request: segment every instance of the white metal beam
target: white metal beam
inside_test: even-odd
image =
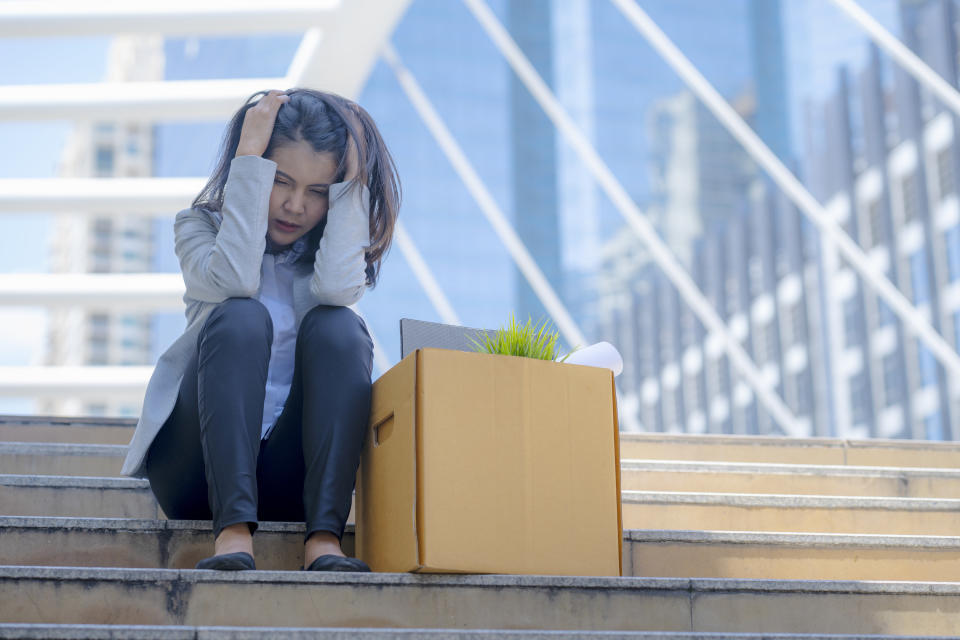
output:
[[[333,92],[355,100],[365,84],[379,56],[382,46],[387,43],[397,24],[409,5],[410,0],[348,0],[331,16],[321,35],[320,30],[312,29],[307,31],[287,73],[288,86],[307,86]]]
[[[178,273],[100,274],[72,273],[38,274],[13,273],[0,275],[0,306],[34,306],[72,308],[103,308],[111,311],[120,309],[146,312],[183,310],[184,304],[182,299],[185,291],[182,275]]]
[[[132,399],[142,397],[154,367],[147,366],[0,366],[0,396],[60,397],[67,395],[72,397],[97,398],[120,395]]]
[[[341,9],[341,0],[274,0],[270,2],[259,0],[139,0],[135,2],[56,0],[8,0],[0,3],[0,38],[88,36],[122,34],[162,34],[170,36],[231,34],[238,33],[298,32],[307,27],[323,25],[333,10]]]
[[[495,15],[482,0],[463,0],[518,76],[557,128],[574,148],[619,212],[644,244],[654,260],[707,329],[719,337],[732,364],[756,393],[759,401],[787,434],[798,436],[805,434],[803,426],[778,396],[772,391],[768,382],[742,347],[730,333],[725,324],[634,202],[560,103]]]
[[[180,210],[187,207],[206,182],[203,178],[122,178],[16,178],[0,179],[0,212],[18,212],[71,213],[94,216],[108,213],[140,216],[173,217]]]
[[[218,120],[227,120],[252,94],[265,89],[287,89],[291,87],[285,77],[263,78],[163,81],[146,81],[35,85],[0,85],[0,120],[105,120],[115,122],[150,120],[160,122]]]
[[[927,319],[869,259],[860,247],[836,222],[750,127],[720,95],[639,6],[632,0],[611,0],[718,119],[727,130],[777,184],[797,207],[818,227],[819,231],[836,244],[838,250],[863,279],[891,308],[903,322],[906,330],[923,342],[942,365],[955,376],[960,377],[960,357],[931,325]]]

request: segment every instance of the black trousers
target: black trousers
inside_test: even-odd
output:
[[[148,450],[145,466],[150,486],[166,516],[171,519],[212,519],[215,537],[228,525],[247,522],[253,534],[260,520],[297,521],[306,522],[305,540],[314,531],[325,530],[342,538],[349,512],[370,410],[373,342],[362,319],[349,308],[321,305],[310,310],[302,320],[296,340],[294,375],[284,409],[266,440],[260,440],[269,360],[273,341],[273,322],[265,305],[252,298],[228,298],[212,310],[200,332],[197,352],[184,373],[175,407]]]

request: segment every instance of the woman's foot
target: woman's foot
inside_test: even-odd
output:
[[[346,557],[341,548],[339,539],[333,533],[325,531],[315,531],[310,535],[305,544],[304,563],[304,567],[310,567],[313,562],[322,555],[332,555],[340,557]]]
[[[215,555],[202,560],[195,566],[199,569],[209,569],[234,570],[255,569],[255,563],[253,555],[252,536],[247,522],[230,525],[223,528],[215,541]]]
[[[252,535],[248,523],[243,522],[231,525],[223,528],[215,541],[215,555],[223,555],[228,553],[243,552],[253,555]]]

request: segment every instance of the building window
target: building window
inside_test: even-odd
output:
[[[928,440],[941,441],[945,439],[943,420],[942,419],[939,410],[929,415],[924,419],[925,434]]]
[[[99,236],[111,234],[113,229],[112,219],[106,218],[98,218],[93,220],[92,225],[92,230],[95,235]]]
[[[88,404],[86,408],[88,415],[97,416],[106,416],[107,408],[106,404],[101,404]]]
[[[926,265],[925,254],[923,250],[919,250],[910,256],[909,261],[910,281],[914,304],[919,305],[929,302],[929,285]]]
[[[114,151],[112,147],[97,146],[95,154],[95,170],[97,174],[110,174],[113,172],[114,164]]]
[[[948,275],[950,282],[954,282],[960,279],[960,225],[955,225],[944,233],[945,250],[947,259]]]
[[[879,199],[870,202],[867,206],[867,223],[868,227],[865,245],[867,249],[883,244],[883,231],[881,211],[881,203]]]
[[[920,378],[920,387],[934,386],[937,381],[937,364],[931,352],[924,346],[918,344],[918,363]]]
[[[915,219],[918,213],[919,207],[916,174],[912,173],[905,177],[901,183],[903,210],[903,222],[907,223]]]
[[[859,345],[861,337],[860,330],[860,308],[857,294],[845,299],[843,306],[845,346],[850,347]]]
[[[677,396],[679,396],[677,389],[663,389],[662,398],[662,409],[663,423],[665,428],[674,427],[679,421],[680,413],[678,410]]]
[[[707,382],[711,394],[715,395],[724,392],[726,388],[726,362],[724,356],[718,356],[717,358],[707,358],[706,372]],[[957,313],[958,317],[960,317],[960,313]]]
[[[703,408],[704,400],[701,385],[701,377],[698,372],[686,375],[685,378],[684,390],[687,402],[688,412],[692,412],[697,410]]]
[[[808,375],[808,371],[802,370],[797,373],[794,377],[795,385],[795,393],[796,397],[794,411],[799,416],[809,415],[812,412],[810,387]]]
[[[757,364],[763,364],[776,359],[775,331],[771,322],[763,325],[758,325],[756,329],[756,358]]]
[[[781,338],[784,348],[802,342],[805,329],[804,324],[804,307],[802,300],[795,303],[787,310],[786,315],[785,329]]]
[[[649,431],[655,431],[662,430],[662,426],[658,424],[657,419],[656,404],[644,404],[641,408],[641,421],[644,428]]]
[[[901,369],[898,363],[897,353],[893,352],[884,356],[882,360],[883,376],[884,398],[884,406],[889,407],[898,404],[902,401]]]
[[[868,409],[868,399],[865,373],[862,371],[849,378],[850,392],[850,397],[851,423],[855,425],[863,423],[867,421]]]
[[[887,303],[878,297],[876,297],[878,313],[878,326],[882,327],[894,324],[896,320],[896,316]]]
[[[941,201],[954,192],[955,185],[954,180],[953,164],[950,152],[951,148],[948,146],[936,153],[936,165],[938,180],[938,194]]]

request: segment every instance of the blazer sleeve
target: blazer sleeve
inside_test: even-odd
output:
[[[325,228],[317,250],[309,289],[314,303],[337,306],[349,306],[360,299],[366,288],[366,265],[365,253],[370,243],[369,203],[370,199],[369,188],[365,185],[356,184],[351,187],[347,181],[330,185],[330,201]]]
[[[258,156],[247,155],[232,158],[225,186],[223,204],[220,212],[222,220],[218,231],[208,212],[194,208],[183,210],[176,215],[174,226],[175,250],[186,287],[186,297],[209,302],[220,302],[230,297],[252,297],[259,291],[261,266],[266,244],[270,195],[277,165],[274,161]]]

